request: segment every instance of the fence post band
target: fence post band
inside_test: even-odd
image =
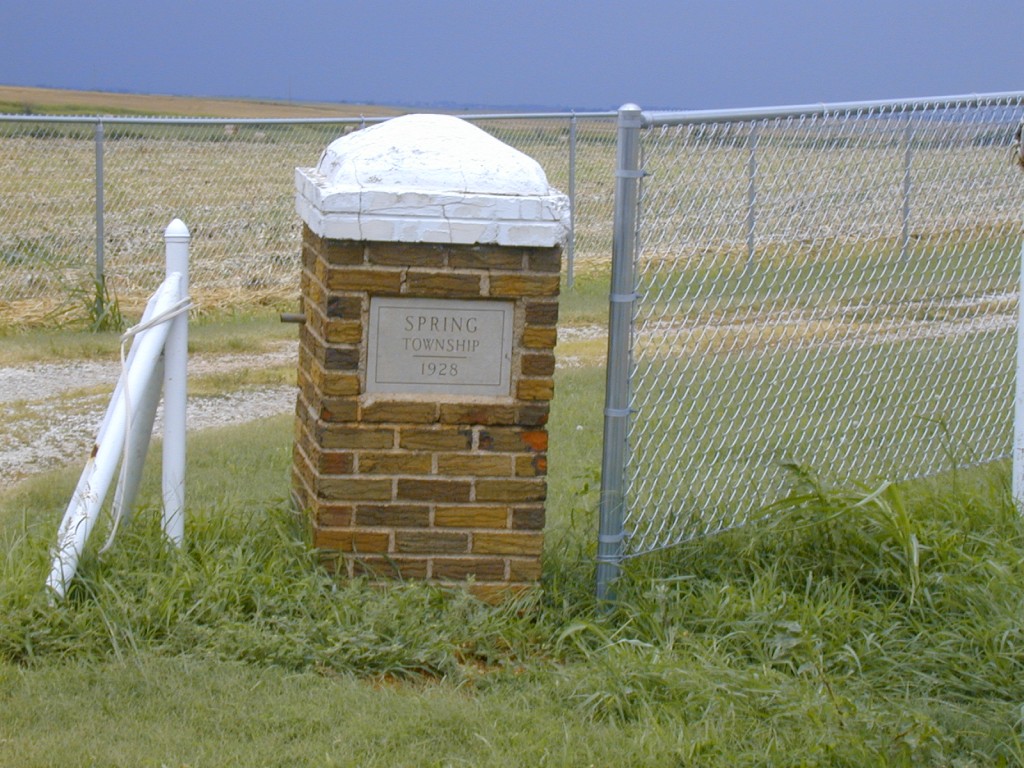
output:
[[[620,107],[617,117],[617,124],[620,129],[638,129],[644,126],[644,121],[643,113],[637,105],[629,103]]]

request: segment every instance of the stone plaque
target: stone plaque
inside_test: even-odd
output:
[[[511,353],[514,303],[505,301],[473,301],[371,297],[370,308],[366,392],[393,393],[504,396],[510,395]]]

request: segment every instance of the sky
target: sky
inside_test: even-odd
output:
[[[161,94],[422,106],[610,110],[630,101],[646,109],[717,109],[938,96],[1024,90],[1024,3],[1020,0],[403,0],[88,0],[0,0],[0,84]]]

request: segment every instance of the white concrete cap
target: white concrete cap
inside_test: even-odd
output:
[[[296,209],[308,226],[319,235],[336,239],[464,244],[489,243],[511,246],[553,247],[564,243],[568,231],[569,199],[549,185],[544,171],[536,161],[465,121],[449,115],[405,115],[339,138],[329,145],[316,168],[296,168]]]

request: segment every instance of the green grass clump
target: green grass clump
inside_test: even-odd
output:
[[[559,311],[560,319],[563,325],[607,324],[609,301],[610,279],[609,268],[605,265],[593,267],[575,277],[573,286],[570,290],[563,280]]]
[[[4,580],[3,602],[10,631],[0,638],[0,657],[20,665],[132,659],[139,655],[185,656],[302,671],[387,677],[452,677],[469,659],[488,661],[508,652],[521,639],[503,627],[499,615],[459,592],[447,593],[411,584],[372,589],[360,582],[339,582],[319,566],[317,554],[306,544],[289,509],[279,506],[236,517],[215,509],[190,521],[188,547],[181,552],[164,546],[151,514],[129,529],[108,556],[85,559],[64,603],[52,607],[38,588],[41,558],[25,556],[43,548],[24,535],[7,548],[25,558],[18,573]]]

